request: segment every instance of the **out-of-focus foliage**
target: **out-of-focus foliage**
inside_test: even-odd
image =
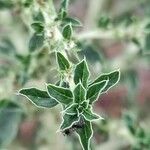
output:
[[[21,119],[21,117],[23,114],[23,112],[20,107],[16,104],[10,101],[6,100],[1,100],[0,103],[0,133],[1,133],[0,136],[0,145],[1,149],[2,147],[7,145],[11,143],[10,142],[14,139],[17,134],[17,133]]]

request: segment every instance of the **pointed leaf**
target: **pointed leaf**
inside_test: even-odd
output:
[[[74,72],[74,80],[75,84],[77,84],[81,81],[82,84],[86,89],[87,85],[87,84],[89,76],[89,71],[86,60],[83,60],[78,64],[77,65]]]
[[[56,17],[55,21],[61,20],[62,21],[65,17],[66,19],[67,13],[67,11],[65,9],[61,8],[59,11],[57,18]]]
[[[94,121],[95,120],[102,119],[100,116],[92,112],[92,110],[88,108],[89,109],[85,109],[82,114],[87,121]]]
[[[34,30],[36,33],[40,33],[43,32],[44,28],[44,26],[42,22],[35,22],[31,24],[31,26]]]
[[[68,105],[66,104],[68,104],[72,102],[73,100],[73,96],[72,92],[68,89],[57,86],[50,84],[47,85],[48,94],[53,98],[60,103]]]
[[[93,131],[91,122],[85,120],[85,124],[84,124],[83,128],[79,129],[76,131],[80,141],[81,145],[83,149],[84,150],[90,150],[90,140],[93,135]]]
[[[43,46],[44,42],[44,35],[42,34],[37,34],[35,33],[31,38],[29,42],[29,48],[30,52],[34,52],[35,50],[39,49]]]
[[[62,19],[66,18],[68,11],[68,6],[69,0],[62,0],[60,9],[58,15],[59,16],[55,19],[58,20],[56,19],[60,20],[64,20]]]
[[[66,17],[68,13],[68,6],[69,0],[62,0],[60,9],[58,14],[58,18],[55,19],[58,20],[56,19],[60,20],[63,20],[65,17],[66,19]]]
[[[26,97],[34,104],[39,107],[42,107],[51,108],[57,105],[58,103],[54,98],[50,97],[46,91],[41,90],[34,88],[29,88],[25,89],[21,89],[19,92],[20,94]]]
[[[43,22],[44,24],[45,20],[44,16],[41,10],[37,10],[39,11],[35,11],[33,14],[33,20],[36,22]]]
[[[96,83],[100,82],[104,80],[109,80],[106,87],[104,88],[102,92],[106,92],[118,82],[120,78],[120,71],[118,70],[114,71],[109,73],[103,74],[94,81],[88,86],[90,86]]]
[[[64,38],[70,40],[72,36],[73,32],[72,25],[70,24],[66,24],[68,25],[64,26],[63,31],[62,33]]]
[[[64,114],[63,119],[63,121],[60,127],[61,130],[64,130],[69,128],[75,123],[79,121],[79,119],[78,115],[74,115]]]
[[[57,60],[59,67],[60,70],[66,70],[70,68],[70,65],[67,59],[59,52],[58,51],[56,55],[57,59]]]
[[[67,11],[68,5],[69,4],[69,0],[62,0],[61,7],[62,8]]]
[[[77,84],[75,88],[73,93],[74,95],[74,102],[79,104],[83,102],[85,99],[86,92],[84,87],[83,87],[81,83],[80,83],[78,84]]]
[[[108,80],[103,80],[103,81],[93,84],[88,88],[87,92],[86,99],[90,101],[89,102],[90,104],[97,100],[97,99],[99,96],[99,95],[106,86],[107,86]]]
[[[63,21],[65,23],[69,23],[70,24],[71,22],[72,26],[78,26],[76,27],[81,26],[82,26],[82,25],[80,21],[76,19],[68,17],[64,18]]]

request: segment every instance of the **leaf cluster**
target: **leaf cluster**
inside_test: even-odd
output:
[[[94,103],[98,100],[101,94],[105,93],[119,81],[120,77],[120,71],[118,70],[108,73],[102,74],[97,78],[91,82],[90,77],[90,73],[89,68],[87,62],[85,58],[76,64],[71,64],[69,56],[70,52],[75,44],[73,40],[73,27],[78,27],[82,25],[77,19],[71,18],[68,14],[68,8],[69,0],[62,0],[61,7],[55,19],[51,21],[53,23],[47,24],[46,17],[44,16],[44,12],[39,11],[36,15],[33,16],[33,22],[31,26],[34,32],[29,42],[29,48],[30,54],[42,48],[46,39],[51,40],[49,45],[55,53],[58,67],[58,71],[60,72],[60,77],[59,81],[55,84],[50,83],[46,84],[46,90],[42,90],[34,87],[20,89],[19,93],[27,98],[34,104],[38,107],[47,108],[52,108],[58,105],[58,104],[62,106],[62,122],[60,126],[59,130],[64,133],[68,133],[73,127],[79,138],[81,145],[84,150],[90,150],[90,140],[93,134],[92,122],[99,119],[104,119],[97,114],[93,112],[93,107]],[[52,37],[46,37],[46,32],[51,33]],[[55,35],[56,37],[60,36],[62,38],[54,39]],[[51,30],[55,29],[56,33]],[[26,1],[30,3],[31,1]]]
[[[80,119],[83,118],[84,122],[81,129],[77,129],[76,132],[79,137],[83,149],[88,150],[89,148],[90,139],[91,139],[93,133],[92,126],[91,122],[100,119],[102,119],[102,117],[95,113],[94,113],[92,109],[94,102],[98,100],[101,94],[106,92],[118,82],[120,77],[120,71],[118,70],[100,75],[98,78],[91,82],[90,81],[90,74],[86,59],[81,60],[79,63],[74,66],[73,66],[63,54],[59,52],[56,52],[56,58],[58,63],[58,67],[62,74],[68,75],[71,71],[73,78],[72,76],[73,83],[68,81],[67,82],[65,77],[60,80],[57,84],[46,84],[46,90],[45,91],[34,88],[20,89],[19,93],[25,96],[33,103],[37,106],[40,107],[51,108],[59,104],[63,105],[62,106],[62,122],[60,126],[60,131],[64,131],[71,128],[74,125],[79,122]],[[83,136],[87,136],[86,138]]]

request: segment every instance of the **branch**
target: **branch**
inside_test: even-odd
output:
[[[75,36],[80,42],[80,40],[91,39],[119,39],[117,38],[122,39],[131,38],[135,37],[139,37],[139,36],[141,37],[144,33],[143,28],[139,26],[138,27],[132,26],[131,26],[127,28],[125,27],[119,27],[111,29],[106,30],[96,29],[92,31],[84,31],[79,34],[76,34]]]

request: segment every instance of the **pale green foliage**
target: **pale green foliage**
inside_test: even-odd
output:
[[[13,138],[14,140],[14,138],[17,134],[18,128],[21,121],[21,118],[23,114],[23,110],[20,107],[20,106],[13,102],[5,99],[0,101],[0,149],[3,149],[3,147],[10,143]]]
[[[52,108],[50,107],[56,106],[58,102],[59,103],[63,106],[63,112],[62,110],[63,116],[63,120],[61,125],[60,128],[61,131],[64,131],[70,128],[75,124],[79,122],[80,118],[84,118],[84,124],[82,128],[77,130],[77,133],[79,137],[82,146],[84,150],[88,150],[89,148],[90,141],[92,134],[92,126],[91,122],[103,118],[98,115],[92,112],[92,107],[94,102],[97,100],[101,93],[105,92],[113,86],[118,82],[120,77],[120,73],[119,70],[109,73],[102,75],[97,79],[92,82],[92,83],[88,85],[89,81],[89,76],[90,74],[88,66],[86,60],[84,59],[76,65],[75,64],[75,69],[76,70],[72,69],[72,73],[74,77],[74,82],[75,86],[73,90],[70,88],[72,85],[70,82],[68,88],[64,88],[64,87],[51,84],[47,84],[47,92],[45,91],[41,91],[33,88],[29,89],[23,89],[19,92],[29,98],[32,102],[38,106],[47,107]],[[57,52],[57,56],[56,54],[58,64],[60,71],[69,69],[70,65],[69,60],[68,60],[59,52]]]
[[[55,85],[50,83],[46,84],[47,91],[43,91],[36,88],[21,89],[19,92],[20,94],[25,96],[32,102],[37,106],[41,107],[52,108],[58,104],[62,105],[62,122],[60,126],[60,131],[64,132],[69,129],[70,129],[78,123],[81,127],[75,130],[78,136],[83,149],[88,150],[90,149],[90,140],[93,134],[92,123],[94,121],[102,118],[102,117],[93,112],[92,109],[94,102],[98,100],[99,96],[103,93],[106,92],[118,82],[120,78],[120,71],[118,70],[109,73],[103,74],[95,80],[90,83],[90,73],[86,58],[82,60],[77,60],[80,61],[76,64],[72,64],[72,63],[68,54],[72,49],[73,45],[75,45],[75,41],[73,39],[73,27],[81,26],[81,23],[76,19],[72,18],[68,16],[68,0],[63,0],[58,14],[54,20],[54,23],[59,22],[61,27],[58,30],[59,34],[61,34],[58,39],[53,39],[52,35],[50,43],[50,47],[55,51],[58,68],[58,72],[61,74],[59,82]],[[35,33],[33,35],[30,40],[29,45],[29,49],[31,53],[43,47],[45,40],[45,24],[44,19],[42,13],[40,13],[40,17],[36,17],[31,25]],[[82,123],[79,121],[82,120]],[[62,83],[66,83],[65,85]]]

